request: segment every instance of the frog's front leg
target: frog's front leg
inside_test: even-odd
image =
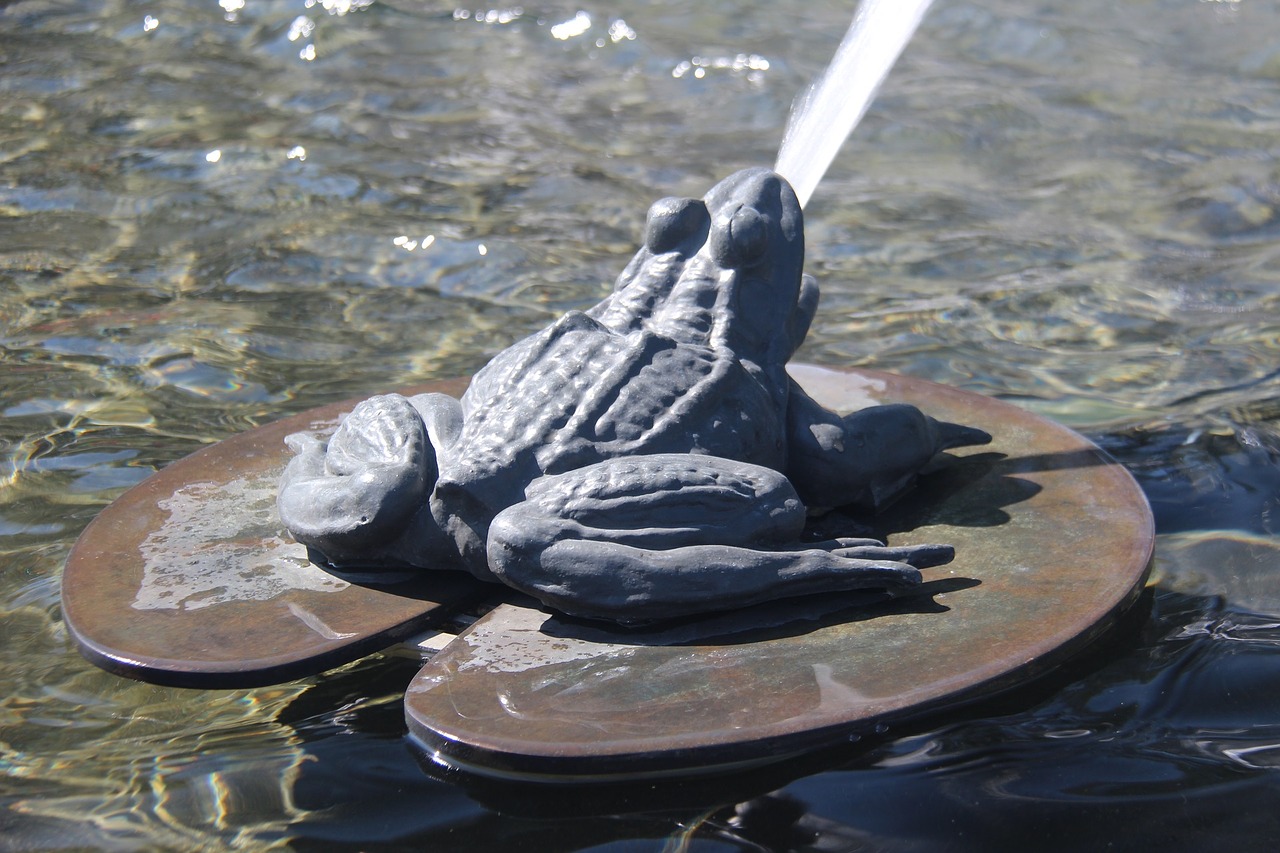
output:
[[[566,613],[623,622],[637,622],[735,608],[771,599],[812,593],[867,589],[901,590],[920,583],[920,568],[948,562],[954,554],[948,546],[887,547],[871,540],[844,539],[801,545],[806,511],[788,480],[774,470],[716,457],[672,454],[616,458],[560,475],[541,477],[528,487],[525,500],[499,513],[489,528],[487,547],[489,567],[500,580]]]
[[[463,423],[459,402],[443,394],[425,394],[409,399],[392,393],[364,400],[347,416],[326,444],[307,434],[293,434],[285,440],[296,453],[282,476],[276,504],[282,521],[293,536],[332,565],[344,568],[373,568],[408,565],[429,566],[448,558],[448,545],[431,518],[428,500],[438,473],[437,454],[453,442]]]

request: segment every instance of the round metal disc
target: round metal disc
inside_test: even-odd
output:
[[[292,454],[283,437],[296,432],[330,433],[356,400],[320,408],[229,438],[172,464],[118,498],[87,527],[69,555],[62,581],[62,608],[67,627],[85,656],[105,669],[142,680],[187,687],[245,687],[286,681],[326,669],[389,646],[424,629],[438,609],[489,594],[494,588],[455,570],[385,578],[381,585],[353,584],[310,563],[305,548],[289,538],[274,509],[278,480]],[[458,395],[467,382],[440,382],[407,392],[436,391]]]
[[[534,606],[502,605],[425,665],[407,690],[406,713],[412,737],[436,762],[489,776],[570,780],[672,775],[763,763],[856,735],[881,724],[983,696],[1042,673],[1101,634],[1136,600],[1148,571],[1154,539],[1152,518],[1143,494],[1127,472],[1082,436],[1007,403],[918,380],[868,371],[792,366],[793,375],[819,403],[843,412],[878,403],[911,402],[935,417],[985,429],[995,438],[990,446],[956,451],[948,464],[922,478],[915,493],[876,520],[891,544],[950,543],[957,549],[953,563],[926,571],[920,595],[889,601],[848,594],[779,601],[735,613],[686,621],[647,633],[558,618]]]

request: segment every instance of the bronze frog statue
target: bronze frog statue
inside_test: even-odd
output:
[[[701,199],[671,198],[655,202],[648,214],[645,241],[607,298],[586,312],[573,311],[498,355],[476,375],[460,401],[440,394],[376,396],[358,405],[326,443],[304,434],[289,439],[296,453],[283,476],[277,504],[285,527],[319,559],[338,570],[463,567],[481,579],[501,581],[567,614],[631,623],[733,608],[784,596],[858,589],[903,590],[921,582],[919,569],[949,562],[954,551],[944,544],[891,547],[867,538],[803,542],[808,512],[851,505],[873,513],[912,487],[921,468],[946,448],[990,442],[984,431],[934,420],[910,405],[875,406],[842,417],[818,405],[787,375],[785,365],[805,336],[819,301],[817,282],[803,272],[803,218],[790,184],[768,169],[748,169],[728,177]]]

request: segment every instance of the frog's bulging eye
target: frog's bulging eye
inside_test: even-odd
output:
[[[705,228],[709,220],[709,215],[703,202],[695,199],[670,197],[662,199],[654,203],[649,210],[646,231],[645,243],[652,252],[659,254],[673,250],[689,236]]]
[[[718,264],[726,268],[739,268],[749,266],[762,258],[768,246],[768,222],[758,211],[749,207],[741,207],[731,217],[715,228],[711,236],[711,250]]]

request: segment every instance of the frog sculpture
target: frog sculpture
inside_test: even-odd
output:
[[[701,199],[671,198],[655,202],[648,214],[645,241],[607,298],[586,312],[573,311],[494,357],[475,377],[460,401],[441,394],[375,396],[356,407],[326,444],[304,433],[289,438],[295,454],[282,479],[277,503],[284,525],[318,560],[344,572],[399,567],[466,569],[481,579],[501,581],[565,613],[629,624],[744,606],[775,598],[830,591],[880,589],[895,594],[921,583],[921,569],[951,561],[954,551],[947,545],[888,546],[870,539],[803,540],[809,513],[848,505],[872,514],[912,488],[921,469],[944,449],[990,442],[982,430],[937,421],[909,405],[881,405],[841,416],[819,406],[786,374],[785,365],[805,336],[819,300],[816,280],[804,274],[802,210],[788,182],[768,169],[747,169],[726,178]]]

